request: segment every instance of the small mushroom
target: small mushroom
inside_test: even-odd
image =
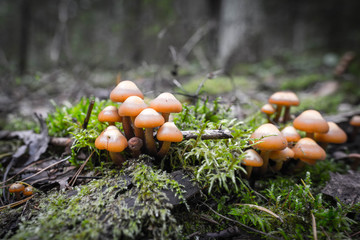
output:
[[[162,115],[151,108],[146,108],[135,118],[134,125],[138,128],[145,128],[145,145],[150,155],[155,156],[157,155],[157,150],[155,140],[153,134],[153,129],[160,126],[164,124],[164,119]]]
[[[305,164],[303,163],[311,164],[309,165],[313,165],[319,160],[325,160],[326,156],[324,149],[319,146],[313,139],[309,138],[306,137],[299,140],[296,144],[292,149],[294,153],[294,158],[300,160],[295,168],[297,170],[299,170],[303,168]]]
[[[137,86],[136,85],[136,84],[131,81],[127,80],[123,81],[122,81],[111,91],[110,95],[110,99],[114,102],[124,102],[128,97],[133,96],[137,96],[143,99],[145,97],[144,96]]]
[[[33,195],[33,187],[31,186],[27,186],[24,190],[23,195],[25,196],[29,196]]]
[[[21,196],[19,195],[24,191],[25,187],[23,184],[17,183],[13,183],[9,188],[9,192],[12,193],[16,194],[15,195],[16,200],[20,200]]]
[[[293,124],[294,127],[299,130],[306,132],[306,137],[314,139],[314,133],[325,133],[329,131],[329,126],[327,122],[321,115],[318,111],[314,110],[306,110],[294,119]]]
[[[161,148],[160,149],[157,155],[160,158],[164,157],[168,151],[172,142],[181,142],[183,139],[183,135],[173,122],[165,122],[159,129],[157,133],[157,139],[162,142]]]
[[[128,145],[127,140],[115,126],[109,126],[97,137],[95,143],[95,147],[101,150],[105,149],[109,151],[109,155],[112,160],[116,165],[121,166],[122,164],[125,160],[121,153]]]
[[[115,122],[121,122],[122,120],[122,119],[119,115],[116,107],[114,106],[107,106],[100,112],[98,116],[98,120],[101,122],[108,122],[110,126],[111,125],[114,125]]]
[[[134,158],[138,158],[141,153],[141,149],[143,146],[143,140],[141,138],[137,137],[132,137],[128,142],[128,147],[132,152],[133,159]]]
[[[346,134],[336,123],[332,122],[328,122],[329,127],[329,131],[326,133],[315,133],[314,138],[317,142],[320,142],[320,146],[322,147],[326,150],[328,143],[339,144],[345,143],[347,140],[347,136]]]
[[[262,167],[261,168],[261,173],[263,174],[267,171],[269,158],[269,155],[271,151],[278,151],[283,149],[287,147],[288,144],[286,139],[285,138],[281,133],[276,126],[270,123],[267,123],[262,125],[255,130],[250,137],[252,143],[254,143],[253,147],[258,149],[261,150],[261,156],[263,159],[264,163]]]
[[[301,137],[299,133],[297,131],[293,126],[288,126],[281,130],[281,132],[286,139],[288,143],[288,147],[292,148],[290,147],[294,146],[292,145],[301,139]]]
[[[278,123],[281,113],[282,107],[285,106],[285,112],[283,118],[283,122],[287,122],[290,118],[290,107],[293,106],[298,106],[300,102],[296,94],[290,91],[279,91],[270,96],[268,102],[272,104],[277,104],[276,115],[273,122]]]
[[[355,140],[358,133],[358,132],[360,125],[360,115],[355,115],[351,118],[350,123],[351,126],[352,124],[353,130],[351,134],[351,140],[353,141]]]
[[[271,123],[271,118],[270,120],[271,115],[275,113],[276,111],[276,110],[272,105],[268,103],[268,104],[263,105],[261,109],[261,112],[265,114],[266,114],[268,122]]]
[[[243,158],[241,163],[246,166],[246,170],[247,174],[245,178],[250,179],[252,173],[253,167],[259,167],[263,166],[263,162],[264,164],[262,157],[253,149],[249,149],[244,152],[244,158]]]
[[[274,161],[276,162],[275,166],[271,168],[275,171],[280,171],[283,165],[283,163],[289,159],[294,157],[294,152],[288,147],[285,148],[285,149],[278,151],[273,151],[270,153],[269,158]]]
[[[152,108],[158,112],[161,113],[164,118],[165,122],[169,121],[169,117],[170,113],[176,113],[181,112],[182,108],[182,104],[176,99],[174,95],[168,92],[165,92],[160,94],[160,95],[150,102],[150,108]]]

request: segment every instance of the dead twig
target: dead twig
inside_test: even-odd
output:
[[[82,127],[83,129],[87,129],[87,126],[90,119],[91,114],[95,101],[96,100],[91,100],[89,104],[86,116],[84,120],[84,122]]]
[[[96,151],[93,151],[89,156],[83,163],[78,170],[74,175],[69,182],[69,185],[72,187],[75,183],[78,177],[85,166],[94,153]]]

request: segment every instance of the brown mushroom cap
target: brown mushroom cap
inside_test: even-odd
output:
[[[110,99],[114,102],[124,102],[128,97],[133,96],[137,96],[143,99],[145,97],[144,96],[137,86],[136,85],[136,84],[131,81],[127,80],[123,81],[122,81],[111,91],[110,95]]]
[[[25,196],[29,196],[33,195],[33,187],[31,186],[27,186],[24,190],[23,195]]]
[[[147,108],[140,112],[140,113],[135,119],[134,125],[138,128],[154,128],[163,125],[165,121],[164,120],[163,116],[151,108]]]
[[[326,156],[325,152],[313,139],[309,138],[301,138],[292,149],[294,152],[294,158],[300,159],[317,160],[324,160]]]
[[[137,96],[130,96],[122,103],[118,110],[118,114],[121,116],[135,116],[139,115],[140,112],[146,108],[147,108],[147,104],[145,103],[143,99]]]
[[[336,123],[332,122],[328,122],[329,127],[329,131],[326,133],[315,133],[315,135],[314,139],[318,142],[330,143],[341,144],[347,141],[347,136],[346,134]]]
[[[271,160],[277,161],[275,160],[285,161],[290,158],[292,158],[294,157],[294,153],[293,150],[287,147],[285,149],[278,151],[272,151],[269,156]]]
[[[299,134],[293,126],[289,126],[285,127],[282,131],[281,129],[281,132],[288,142],[296,142],[300,140],[301,138],[300,134]]]
[[[114,106],[107,106],[100,112],[98,116],[98,120],[101,122],[121,122],[122,118],[119,116],[117,108]]]
[[[159,141],[170,142],[181,142],[183,139],[183,135],[173,122],[165,122],[159,129],[157,133],[157,138]]]
[[[296,129],[304,131],[308,133],[316,133],[314,132],[320,133],[324,133],[328,132],[329,128],[329,126],[327,122],[321,115],[318,111],[314,110],[307,110],[303,112],[293,120],[293,125]]]
[[[182,104],[176,99],[174,95],[168,92],[163,92],[165,93],[161,93],[160,95],[150,102],[150,108],[152,108],[161,113],[177,113],[181,111],[182,109]]]
[[[110,126],[104,130],[97,138],[95,142],[95,147],[99,149],[105,149],[109,151],[110,152],[122,152],[128,145],[127,140],[115,126]]]
[[[275,108],[270,104],[269,103],[264,105],[263,105],[261,109],[261,113],[262,112],[266,114],[270,115],[276,112]]]
[[[350,125],[358,127],[360,126],[360,115],[356,115],[352,117],[350,121]]]
[[[251,136],[252,141],[256,143],[253,147],[261,150],[268,151],[276,151],[281,150],[287,147],[288,144],[286,139],[285,138],[280,132],[276,126],[270,123],[267,123],[262,125],[253,132]]]
[[[298,106],[300,102],[298,98],[294,92],[288,91],[280,91],[271,95],[268,101],[269,103],[274,104],[286,106]]]
[[[261,167],[263,164],[263,160],[259,154],[254,150],[253,149],[249,149],[244,152],[244,158],[243,158],[241,163],[246,166],[259,167]]]
[[[13,183],[9,188],[9,192],[12,193],[19,193],[24,191],[25,187],[23,184],[17,183]]]

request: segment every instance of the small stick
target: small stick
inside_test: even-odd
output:
[[[87,112],[86,116],[84,120],[83,126],[82,127],[83,129],[87,129],[87,126],[90,119],[91,114],[95,101],[94,99],[90,101]]]
[[[94,153],[96,151],[94,150],[84,162],[80,167],[76,173],[74,175],[69,182],[69,185],[72,187],[75,183],[78,177],[85,166]]]

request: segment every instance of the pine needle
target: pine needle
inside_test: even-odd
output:
[[[261,206],[256,205],[252,204],[237,204],[235,205],[243,206],[247,206],[258,209],[258,210],[263,211],[269,214],[278,219],[283,223],[283,221],[281,217],[270,210]]]

